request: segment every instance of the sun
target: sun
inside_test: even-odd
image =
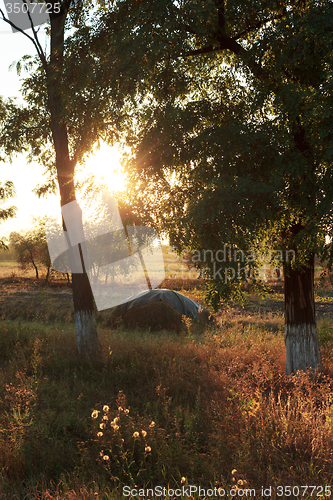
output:
[[[96,181],[107,185],[108,188],[111,193],[120,192],[124,190],[125,186],[125,178],[120,163],[120,152],[116,146],[112,147],[102,143],[101,147],[88,157],[85,162],[85,166],[80,173],[79,178],[82,179],[91,174],[95,175]]]

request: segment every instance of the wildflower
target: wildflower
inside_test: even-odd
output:
[[[119,417],[115,417],[112,422],[111,425],[115,424],[120,420]]]
[[[151,447],[150,446],[146,446],[145,448],[145,452],[149,452],[147,453],[151,452]]]
[[[129,409],[125,409],[124,412],[126,415],[129,414]]]
[[[239,479],[237,483],[237,485],[238,485],[242,486],[243,484],[243,480]]]
[[[119,426],[117,425],[112,425],[113,428],[116,433],[119,429]]]
[[[234,468],[231,472],[232,475],[235,475],[237,472],[236,468],[235,470]]]
[[[108,461],[109,460],[109,456],[108,455],[104,455],[103,458],[103,460]]]
[[[123,409],[120,405],[120,407],[118,407],[118,411],[123,411]]]
[[[99,412],[96,410],[94,410],[91,415],[92,418],[95,419],[98,417]]]
[[[106,424],[104,423],[102,423],[98,426],[102,429],[104,429],[106,426]]]
[[[141,432],[143,437],[146,437],[147,433],[146,431],[142,430]]]
[[[105,412],[109,412],[109,406],[105,405],[103,407],[103,411]]]
[[[103,435],[103,433],[102,432],[98,432],[97,435],[97,437],[102,437]]]
[[[139,434],[136,430],[133,434],[134,439],[135,438],[139,437]]]
[[[181,480],[181,484],[184,484],[186,482],[186,478],[184,477],[182,477]]]
[[[124,443],[124,439],[122,438],[119,440],[120,444],[123,444]]]
[[[149,428],[153,428],[155,426],[155,422],[153,420],[149,426]]]
[[[103,420],[107,421],[108,420],[108,416],[106,415],[104,415],[103,418]]]

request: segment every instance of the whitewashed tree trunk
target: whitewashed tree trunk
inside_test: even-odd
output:
[[[322,365],[320,347],[318,337],[317,328],[315,324],[308,324],[295,325],[291,324],[286,325],[285,330],[286,362],[286,373],[290,374],[300,370],[306,372],[307,372],[308,368],[318,369]],[[319,371],[323,371],[321,367]]]
[[[93,311],[75,311],[75,321],[77,336],[79,354],[95,354],[98,350],[100,346],[98,338],[96,322],[95,315]]]
[[[316,322],[315,311],[314,288],[314,254],[312,254],[309,260],[309,267],[305,267],[298,269],[292,269],[290,263],[285,263],[284,268],[285,292],[285,335],[286,357],[286,374],[288,375],[302,371],[313,377],[320,375],[323,371],[321,354]]]

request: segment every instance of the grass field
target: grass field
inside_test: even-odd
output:
[[[192,334],[187,319],[181,334],[163,332],[129,331],[120,326],[116,329],[107,328],[109,311],[98,312],[97,317],[102,356],[98,359],[85,363],[78,358],[71,289],[63,279],[47,286],[1,262],[0,326],[0,499],[115,499],[132,489],[162,487],[173,489],[185,487],[183,498],[188,498],[189,486],[207,489],[202,498],[243,497],[263,498],[262,489],[272,487],[270,498],[287,498],[288,491],[277,488],[290,486],[294,497],[310,498],[328,495],[333,481],[333,299],[329,280],[318,285],[316,291],[318,326],[324,364],[325,376],[320,384],[285,377],[284,323],[282,285],[276,282],[273,291],[262,298],[248,291],[246,307],[223,308],[215,315],[216,323],[200,334]],[[203,304],[203,292],[201,282],[169,276],[163,287],[176,289]],[[158,498],[181,498],[171,492]],[[195,499],[198,495],[193,489],[189,491]],[[313,489],[300,488],[307,485]]]

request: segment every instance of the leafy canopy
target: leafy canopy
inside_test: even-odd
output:
[[[204,2],[192,1],[149,3],[150,12],[144,21],[148,2],[118,2],[119,8],[128,8],[131,39],[139,48],[145,44],[152,65],[146,70],[143,90],[137,85],[141,105],[133,111],[133,126],[129,136],[135,150],[128,162],[128,174],[131,180],[132,203],[142,215],[149,214],[157,226],[170,236],[170,242],[180,249],[217,251],[225,245],[244,250],[295,249],[296,259],[290,264],[295,267],[306,266],[312,253],[320,253],[326,257],[332,254],[332,247],[325,245],[325,235],[332,235],[333,172],[332,167],[332,41],[333,6],[331,1],[269,2],[212,1]],[[239,290],[237,280],[217,278],[212,280],[210,291],[216,305],[222,295],[230,296]],[[105,24],[111,23],[111,34],[117,25],[121,33],[120,19],[113,13],[113,18],[105,17]],[[237,269],[239,262],[228,259],[222,266]],[[212,261],[207,274],[214,278],[214,268],[221,263]],[[119,52],[125,49],[119,37]],[[197,266],[208,267],[206,261]]]

